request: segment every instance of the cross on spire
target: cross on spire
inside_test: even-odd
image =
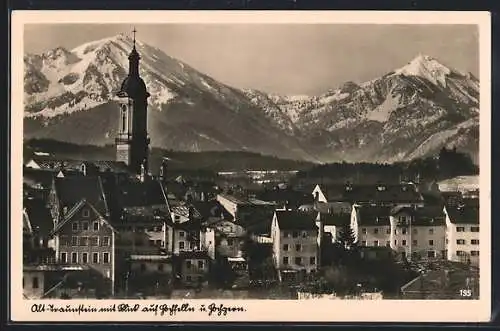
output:
[[[134,27],[132,31],[133,33],[133,39],[134,47],[135,49],[136,37],[136,33],[137,31],[135,27]]]

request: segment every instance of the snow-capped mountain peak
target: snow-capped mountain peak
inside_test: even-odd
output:
[[[394,74],[401,74],[411,76],[416,76],[424,78],[437,85],[446,86],[446,78],[453,70],[449,68],[441,63],[436,59],[428,55],[420,54],[416,57],[409,63],[403,67],[396,70]]]

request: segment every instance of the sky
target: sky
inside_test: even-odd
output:
[[[449,67],[479,76],[479,35],[477,25],[441,25],[311,24],[166,24],[143,25],[137,24],[137,39],[161,49],[169,55],[226,84],[240,88],[253,88],[272,93],[317,95],[339,86],[348,81],[359,83],[373,79],[404,65],[420,54],[430,55]],[[24,47],[26,53],[41,53],[59,46],[71,49],[83,43],[123,33],[132,34],[133,25],[103,24],[38,24],[24,26]]]

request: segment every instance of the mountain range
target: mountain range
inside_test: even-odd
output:
[[[149,100],[148,128],[153,146],[182,151],[249,151],[286,158],[320,162],[351,161],[401,161],[433,154],[443,147],[454,147],[469,154],[477,161],[479,145],[479,81],[474,75],[449,68],[434,58],[426,55],[419,55],[404,66],[370,81],[361,83],[348,82],[319,96],[285,96],[249,89],[240,89],[226,85],[169,56],[158,48],[137,41],[136,47],[141,57],[140,70],[151,96]],[[118,110],[115,95],[128,71],[128,55],[133,45],[133,40],[124,34],[87,43],[70,50],[60,47],[41,54],[25,54],[24,61],[24,138],[46,138],[81,144],[103,145],[113,143],[118,127]]]

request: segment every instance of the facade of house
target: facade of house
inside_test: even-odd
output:
[[[479,265],[479,242],[480,238],[479,225],[479,208],[464,205],[460,205],[455,207],[451,206],[444,207],[444,212],[446,216],[446,247],[448,260],[465,263],[469,263],[473,265]]]
[[[276,210],[272,220],[271,231],[271,235],[273,242],[273,258],[280,280],[295,279],[300,279],[308,274],[316,272],[318,264],[318,246],[317,242],[318,232],[318,228],[315,223],[315,218],[311,214],[288,210]]]
[[[412,208],[404,207],[402,208],[394,208],[391,212],[390,220],[391,224],[391,248],[402,255],[402,257],[413,260],[428,259],[441,259],[446,258],[446,247],[445,243],[446,231],[445,217],[441,207],[428,207]]]
[[[351,227],[355,237],[355,241],[361,246],[367,246],[378,247],[382,246],[391,247],[391,224],[389,219],[390,211],[390,207],[368,206],[354,206],[351,217]]]
[[[110,284],[110,293],[114,294],[115,272],[115,237],[116,231],[112,226],[89,202],[83,200],[69,211],[61,222],[59,222],[53,231],[56,243],[56,261],[62,264],[79,265],[86,265],[97,271],[102,275],[104,280]]]
[[[210,270],[210,259],[206,252],[207,251],[197,251],[193,250],[191,251],[187,251],[181,252],[178,256],[178,262],[177,267],[178,273],[177,275],[180,279],[182,284],[189,287],[194,287],[203,285],[207,281],[207,277]]]

